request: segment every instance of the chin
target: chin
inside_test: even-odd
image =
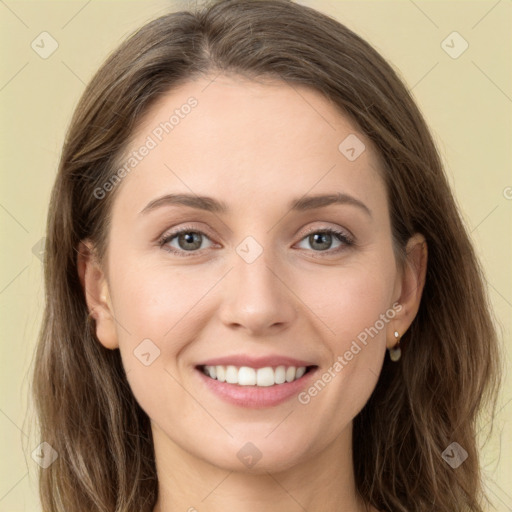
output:
[[[256,436],[245,435],[242,441],[238,438],[230,439],[230,445],[226,446],[219,442],[215,453],[209,451],[204,458],[210,463],[225,470],[245,473],[258,474],[272,473],[284,471],[302,463],[308,457],[305,448],[309,443],[296,439],[292,440],[286,437],[286,432],[280,436],[270,439],[273,434],[268,435],[268,429],[264,435]]]

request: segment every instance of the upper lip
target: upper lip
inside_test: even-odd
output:
[[[300,360],[286,356],[274,355],[255,357],[240,354],[238,355],[227,356],[214,358],[208,360],[200,363],[196,366],[217,366],[219,365],[226,366],[230,365],[238,367],[244,366],[254,368],[256,369],[265,367],[290,366],[298,367],[317,366],[311,362],[303,360]]]

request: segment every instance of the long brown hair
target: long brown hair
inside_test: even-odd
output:
[[[310,8],[284,0],[220,0],[192,12],[171,13],[147,23],[112,53],[89,83],[72,117],[50,202],[44,267],[46,307],[36,354],[32,388],[42,441],[48,442],[59,455],[53,464],[39,473],[40,498],[45,512],[105,512],[152,511],[157,498],[158,484],[149,418],[137,403],[129,387],[118,350],[106,350],[95,337],[77,270],[77,248],[81,240],[91,239],[103,255],[108,236],[109,216],[115,189],[99,200],[94,192],[111,178],[134,130],[153,103],[177,85],[205,73],[228,72],[255,78],[268,77],[313,88],[327,97],[373,141],[382,160],[394,242],[402,257],[407,240],[417,231],[425,236],[430,256],[420,310],[402,341],[403,357],[397,364],[386,358],[376,389],[354,422],[353,451],[357,490],[368,503],[383,511],[481,511],[483,497],[476,431],[478,412],[487,403],[494,407],[499,377],[497,339],[481,268],[456,206],[432,137],[412,97],[390,65],[365,41],[337,21]],[[456,441],[469,456],[456,470],[444,460],[441,453]]]

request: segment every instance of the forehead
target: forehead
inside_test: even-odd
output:
[[[356,195],[360,200],[385,203],[384,185],[379,175],[378,155],[372,144],[353,122],[320,93],[310,88],[278,81],[253,81],[236,76],[221,75],[200,78],[180,85],[161,97],[146,114],[134,133],[128,148],[120,162],[127,171],[118,191],[120,200],[142,209],[148,201],[165,192],[179,192],[220,196],[228,203],[262,205],[311,193],[341,192]]]

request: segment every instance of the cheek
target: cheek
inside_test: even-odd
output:
[[[117,332],[122,360],[129,384],[136,400],[150,417],[157,417],[164,411],[186,410],[188,403],[179,383],[181,376],[176,365],[181,352],[194,337],[193,328],[198,329],[195,312],[199,311],[200,301],[211,286],[205,276],[198,272],[183,275],[179,269],[162,266],[144,266],[127,258],[111,272],[112,289],[116,291],[113,300],[117,323]]]
[[[321,269],[315,276],[303,275],[297,279],[298,292],[308,306],[322,322],[326,334],[325,339],[331,340],[332,348],[339,350],[348,349],[352,340],[365,337],[359,335],[376,325],[385,338],[385,330],[380,317],[390,308],[393,289],[394,277],[392,261],[388,263],[387,259],[383,258],[379,261],[374,261],[371,265],[359,263],[338,268]]]
[[[339,268],[335,273],[331,268],[324,279],[316,280],[316,286],[312,285],[311,279],[301,278],[300,287],[304,300],[321,320],[317,324],[324,334],[321,338],[327,347],[329,355],[312,386],[299,397],[300,402],[310,408],[320,408],[333,425],[339,425],[354,417],[362,408],[370,396],[378,380],[386,348],[386,336],[396,312],[391,303],[395,273],[394,259],[383,256],[370,264],[357,264]],[[326,422],[326,418],[319,414],[318,421]]]
[[[184,329],[194,316],[194,309],[201,299],[215,284],[218,278],[213,272],[206,274],[199,270],[187,271],[162,265],[152,266],[131,265],[130,260],[124,260],[111,273],[112,289],[116,292],[113,297],[116,319],[124,328],[117,328],[120,345],[140,342],[141,337],[153,339],[163,350],[162,342],[165,338],[166,350],[173,350],[173,340],[179,338],[173,334]]]

